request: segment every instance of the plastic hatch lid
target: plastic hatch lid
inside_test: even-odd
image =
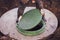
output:
[[[31,10],[25,13],[22,17],[18,24],[18,28],[21,28],[25,30],[30,29],[34,27],[38,24],[39,24],[42,19],[42,17],[41,13],[38,9],[35,9]]]

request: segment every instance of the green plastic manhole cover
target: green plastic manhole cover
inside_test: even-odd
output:
[[[41,13],[38,9],[35,9],[31,10],[25,13],[22,17],[18,24],[19,24],[18,27],[19,28],[21,28],[25,30],[30,29],[34,27],[38,24],[39,24],[42,19],[42,17]]]

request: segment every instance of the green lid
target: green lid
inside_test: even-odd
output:
[[[38,9],[34,9],[32,10],[31,10],[25,13],[22,17],[18,24],[18,28],[21,28],[25,30],[30,29],[34,27],[38,24],[40,24],[38,23],[42,20],[42,16],[41,13]]]

